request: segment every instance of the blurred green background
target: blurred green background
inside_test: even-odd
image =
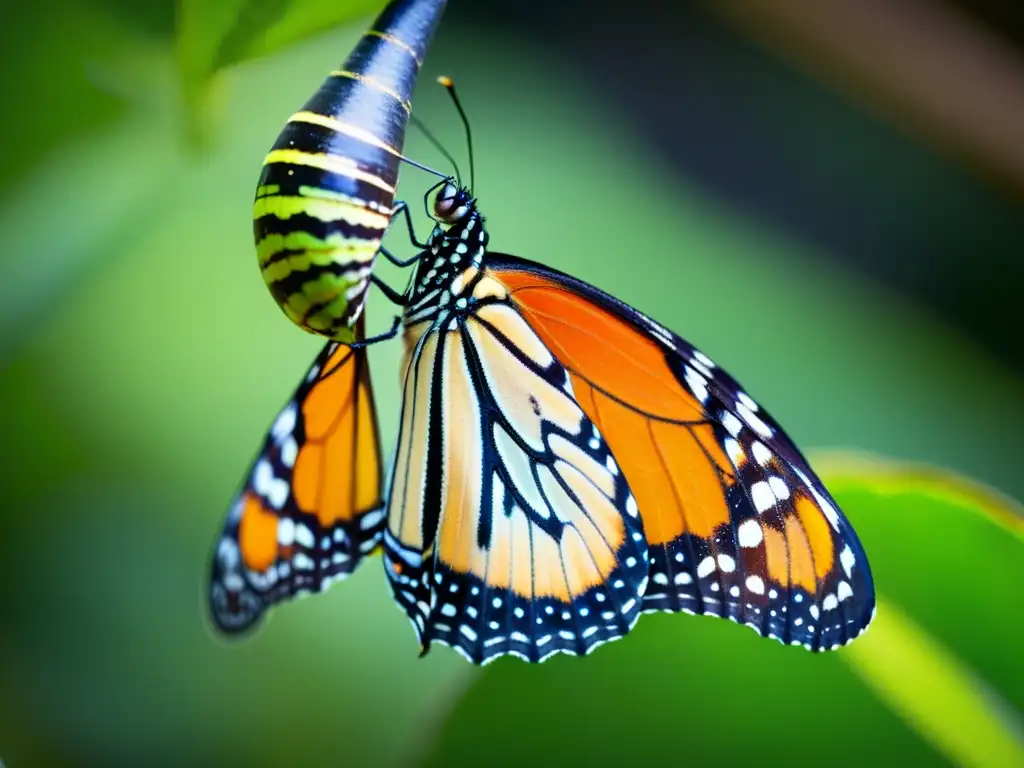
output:
[[[0,546],[0,759],[7,765],[334,765],[619,764],[633,760],[722,765],[1022,764],[1024,562],[1018,498],[1024,497],[1024,382],[1019,351],[1023,196],[1012,142],[983,141],[959,115],[932,112],[895,63],[888,92],[822,30],[860,30],[838,3],[819,28],[787,13],[788,2],[683,4],[660,19],[646,3],[452,3],[421,77],[415,111],[461,157],[461,129],[435,74],[453,75],[473,122],[480,203],[497,249],[542,261],[611,291],[688,338],[737,376],[803,446],[875,452],[901,461],[888,465],[831,452],[822,465],[871,556],[884,608],[868,636],[838,654],[816,656],[770,643],[726,622],[679,616],[647,616],[628,638],[584,660],[557,658],[537,669],[506,659],[480,672],[443,647],[421,660],[409,624],[394,606],[376,561],[327,594],[287,606],[246,643],[224,644],[208,629],[202,600],[209,550],[228,501],[266,428],[320,346],[285,320],[261,284],[251,241],[251,203],[261,160],[286,119],[342,60],[381,3],[314,0],[130,3],[125,0],[43,0],[6,9],[0,35],[4,162],[0,164],[0,412],[5,500]],[[994,45],[1009,83],[1024,70],[1014,30],[981,13],[949,22],[971,43],[934,32],[939,61],[953,40],[979,62]],[[396,428],[398,344],[370,352],[385,442]],[[406,154],[439,167],[444,161],[412,130]],[[401,191],[418,200],[429,178],[406,168]],[[387,327],[391,311],[375,298],[368,309],[372,330]],[[955,6],[918,2],[917,12],[947,14]],[[980,82],[948,82],[953,97]],[[383,264],[380,273],[399,286],[402,274]]]

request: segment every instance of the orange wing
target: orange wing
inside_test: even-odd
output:
[[[241,632],[252,626],[271,605],[300,593],[319,591],[352,572],[363,557],[378,545],[383,527],[382,477],[378,430],[365,349],[354,349],[331,342],[322,350],[292,398],[276,418],[241,490],[235,498],[214,551],[209,597],[212,616],[217,627],[225,633]]]
[[[869,568],[858,538],[806,461],[773,419],[704,354],[629,306],[567,275],[512,257],[488,254],[488,273],[506,287],[519,311],[569,373],[576,399],[604,437],[636,497],[650,550],[650,583],[644,598],[644,611],[680,611],[729,617],[767,636],[814,650],[827,650],[849,642],[866,628],[874,612],[874,592]]]

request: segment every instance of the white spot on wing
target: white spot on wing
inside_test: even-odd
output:
[[[763,541],[763,535],[761,526],[756,519],[748,519],[739,525],[737,531],[738,542],[741,547],[750,548],[756,547]]]
[[[790,497],[789,489],[785,482],[780,477],[774,476],[770,476],[768,479],[768,483],[776,499],[782,501]]]
[[[360,520],[360,528],[364,530],[369,530],[382,520],[385,514],[384,509],[374,510],[363,515]]]
[[[638,515],[638,508],[635,499],[631,494],[626,501],[626,511],[630,516],[635,517]]]
[[[737,437],[742,428],[742,423],[730,412],[725,412],[722,417],[721,422],[723,426],[730,435]]]
[[[227,570],[231,570],[237,567],[240,561],[238,548],[233,541],[227,538],[221,540],[218,546],[218,558],[222,566]]]
[[[747,425],[763,437],[767,438],[772,437],[773,431],[748,407],[743,402],[738,401],[736,405],[736,409],[739,415]]]
[[[698,372],[689,366],[685,366],[684,375],[685,380],[691,391],[694,395],[702,404],[707,402],[708,397],[707,380]]]
[[[286,467],[291,468],[294,466],[298,451],[298,446],[294,436],[289,435],[281,441],[280,450],[281,461]]]
[[[755,401],[744,392],[741,391],[737,393],[738,402],[745,406],[748,409],[753,412],[757,412],[759,408]]]
[[[734,467],[739,468],[744,458],[743,451],[737,440],[731,437],[724,439],[723,443],[727,454]]]
[[[270,463],[265,459],[261,459],[257,464],[253,476],[253,485],[257,493],[264,498],[276,509],[283,507],[288,495],[288,483],[275,477]]]
[[[277,535],[279,545],[283,547],[288,547],[293,543],[295,536],[295,526],[292,519],[285,517],[278,520]]]
[[[772,452],[760,441],[753,441],[751,448],[752,452],[755,459],[760,466],[765,467],[770,463],[773,458]]]
[[[244,586],[244,582],[240,575],[236,572],[228,572],[223,579],[223,584],[224,588],[231,592],[240,592]]]
[[[694,349],[692,355],[693,359],[711,370],[715,367],[715,363],[705,354],[698,350]]]
[[[848,544],[841,550],[840,559],[841,564],[848,578],[852,576],[852,572],[856,559]]]
[[[697,567],[697,574],[699,578],[704,578],[710,574],[715,570],[716,566],[714,559],[711,557],[705,557]]]
[[[297,416],[297,406],[293,401],[279,414],[272,427],[271,432],[275,439],[279,442],[293,433],[295,429]]]
[[[758,481],[751,486],[750,490],[751,498],[758,513],[762,513],[774,507],[776,499],[768,483],[762,481]]]

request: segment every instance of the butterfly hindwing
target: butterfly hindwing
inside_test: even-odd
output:
[[[846,643],[864,631],[874,612],[874,591],[867,561],[856,535],[804,458],[774,420],[705,355],[636,310],[578,280],[524,260],[490,254],[489,273],[509,291],[514,305],[568,372],[580,405],[601,431],[636,496],[650,550],[650,584],[644,597],[644,611],[677,611],[724,616],[784,642],[824,651]]]
[[[555,653],[583,654],[626,633],[639,616],[648,570],[647,549],[635,500],[597,427],[576,403],[567,373],[509,303],[490,297],[474,310],[438,327],[426,322],[409,324],[405,337],[411,352],[405,374],[402,420],[385,537],[385,561],[395,597],[412,622],[425,650],[435,640],[453,647],[478,664],[506,654],[537,662]]]
[[[212,617],[217,627],[225,633],[242,632],[254,625],[271,605],[297,594],[320,591],[334,581],[346,577],[379,542],[383,526],[379,437],[365,351],[330,342],[324,347],[293,396],[274,421],[239,493],[234,499],[214,550],[209,596]]]

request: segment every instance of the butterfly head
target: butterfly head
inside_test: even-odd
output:
[[[476,202],[467,187],[459,186],[450,179],[441,186],[435,196],[433,204],[433,212],[435,217],[439,222],[452,226],[465,222],[468,218],[477,213]]]

